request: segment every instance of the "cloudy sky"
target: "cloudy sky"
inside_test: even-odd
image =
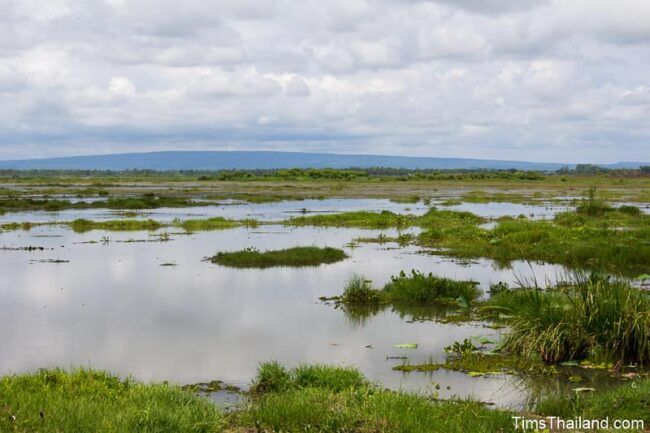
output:
[[[283,150],[511,159],[568,162],[650,161],[650,0],[245,0],[0,0],[0,159],[176,149]]]

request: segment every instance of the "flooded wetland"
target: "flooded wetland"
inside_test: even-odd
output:
[[[43,195],[43,186],[7,185],[0,215],[0,294],[1,338],[0,373],[7,376],[47,369],[93,368],[141,381],[190,386],[223,407],[237,407],[259,388],[265,368],[290,369],[311,364],[355,369],[377,387],[438,400],[476,401],[506,411],[534,411],[552,399],[572,399],[580,389],[614,393],[621,385],[644,378],[650,357],[650,328],[646,271],[650,270],[650,224],[646,200],[618,202],[605,191],[521,191],[507,195],[489,190],[436,188],[415,197],[352,197],[340,194],[316,198],[303,197],[279,198],[261,192],[256,200],[241,194],[210,197],[210,188],[189,192],[174,185],[144,194],[141,187],[111,191],[111,198],[92,195],[78,197],[64,190]],[[639,319],[621,332],[622,344],[611,344],[596,335],[563,335],[560,324],[548,324],[558,333],[558,346],[544,343],[555,338],[525,306],[552,314],[557,305],[574,305],[581,293],[611,290],[633,292],[622,301]],[[101,206],[126,192],[133,201],[146,196],[146,205]],[[170,206],[155,201],[180,196],[192,203]],[[59,200],[56,211],[45,209],[50,200]],[[610,311],[612,323],[619,323],[618,311]],[[539,342],[536,347],[522,343],[528,338]]]

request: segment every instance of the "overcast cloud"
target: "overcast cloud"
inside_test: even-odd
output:
[[[221,0],[213,2],[193,0],[0,0],[0,159],[172,149],[284,150],[487,158],[571,162],[650,161],[650,1],[646,0],[266,0]]]

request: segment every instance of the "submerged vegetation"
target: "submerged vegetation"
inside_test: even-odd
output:
[[[348,257],[345,252],[339,249],[328,247],[323,248],[314,246],[307,247],[297,247],[280,250],[260,251],[254,248],[248,248],[240,251],[230,252],[219,252],[209,260],[220,265],[239,268],[260,268],[279,267],[283,266],[294,267],[317,266],[323,264],[328,264],[342,261]]]

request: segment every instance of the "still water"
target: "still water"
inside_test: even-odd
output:
[[[247,387],[260,361],[277,360],[292,366],[303,362],[352,365],[385,387],[431,393],[435,384],[440,384],[440,397],[470,397],[504,406],[519,406],[529,391],[510,376],[472,378],[460,373],[439,371],[432,374],[395,372],[391,367],[404,361],[386,358],[405,355],[410,363],[445,360],[444,346],[471,336],[498,337],[497,332],[478,323],[460,325],[418,320],[387,309],[361,321],[319,301],[319,297],[339,294],[352,273],[362,274],[380,286],[402,270],[416,269],[447,277],[476,280],[484,290],[497,281],[513,284],[521,277],[549,283],[565,273],[562,267],[545,264],[517,262],[510,268],[498,268],[491,260],[460,261],[424,253],[415,247],[399,248],[393,244],[364,244],[350,249],[351,239],[395,232],[351,229],[291,228],[276,226],[185,234],[172,233],[170,241],[161,242],[149,232],[91,232],[78,234],[61,227],[42,226],[29,231],[0,232],[0,316],[3,320],[0,329],[0,374],[18,373],[44,367],[91,366],[146,381],[162,381],[184,384],[220,379],[230,384]],[[255,247],[261,250],[292,247],[302,244],[344,248],[350,257],[340,263],[309,268],[231,269],[203,260],[219,251]],[[418,343],[418,349],[397,349],[395,344]],[[43,247],[42,251],[15,250],[29,245]]]

